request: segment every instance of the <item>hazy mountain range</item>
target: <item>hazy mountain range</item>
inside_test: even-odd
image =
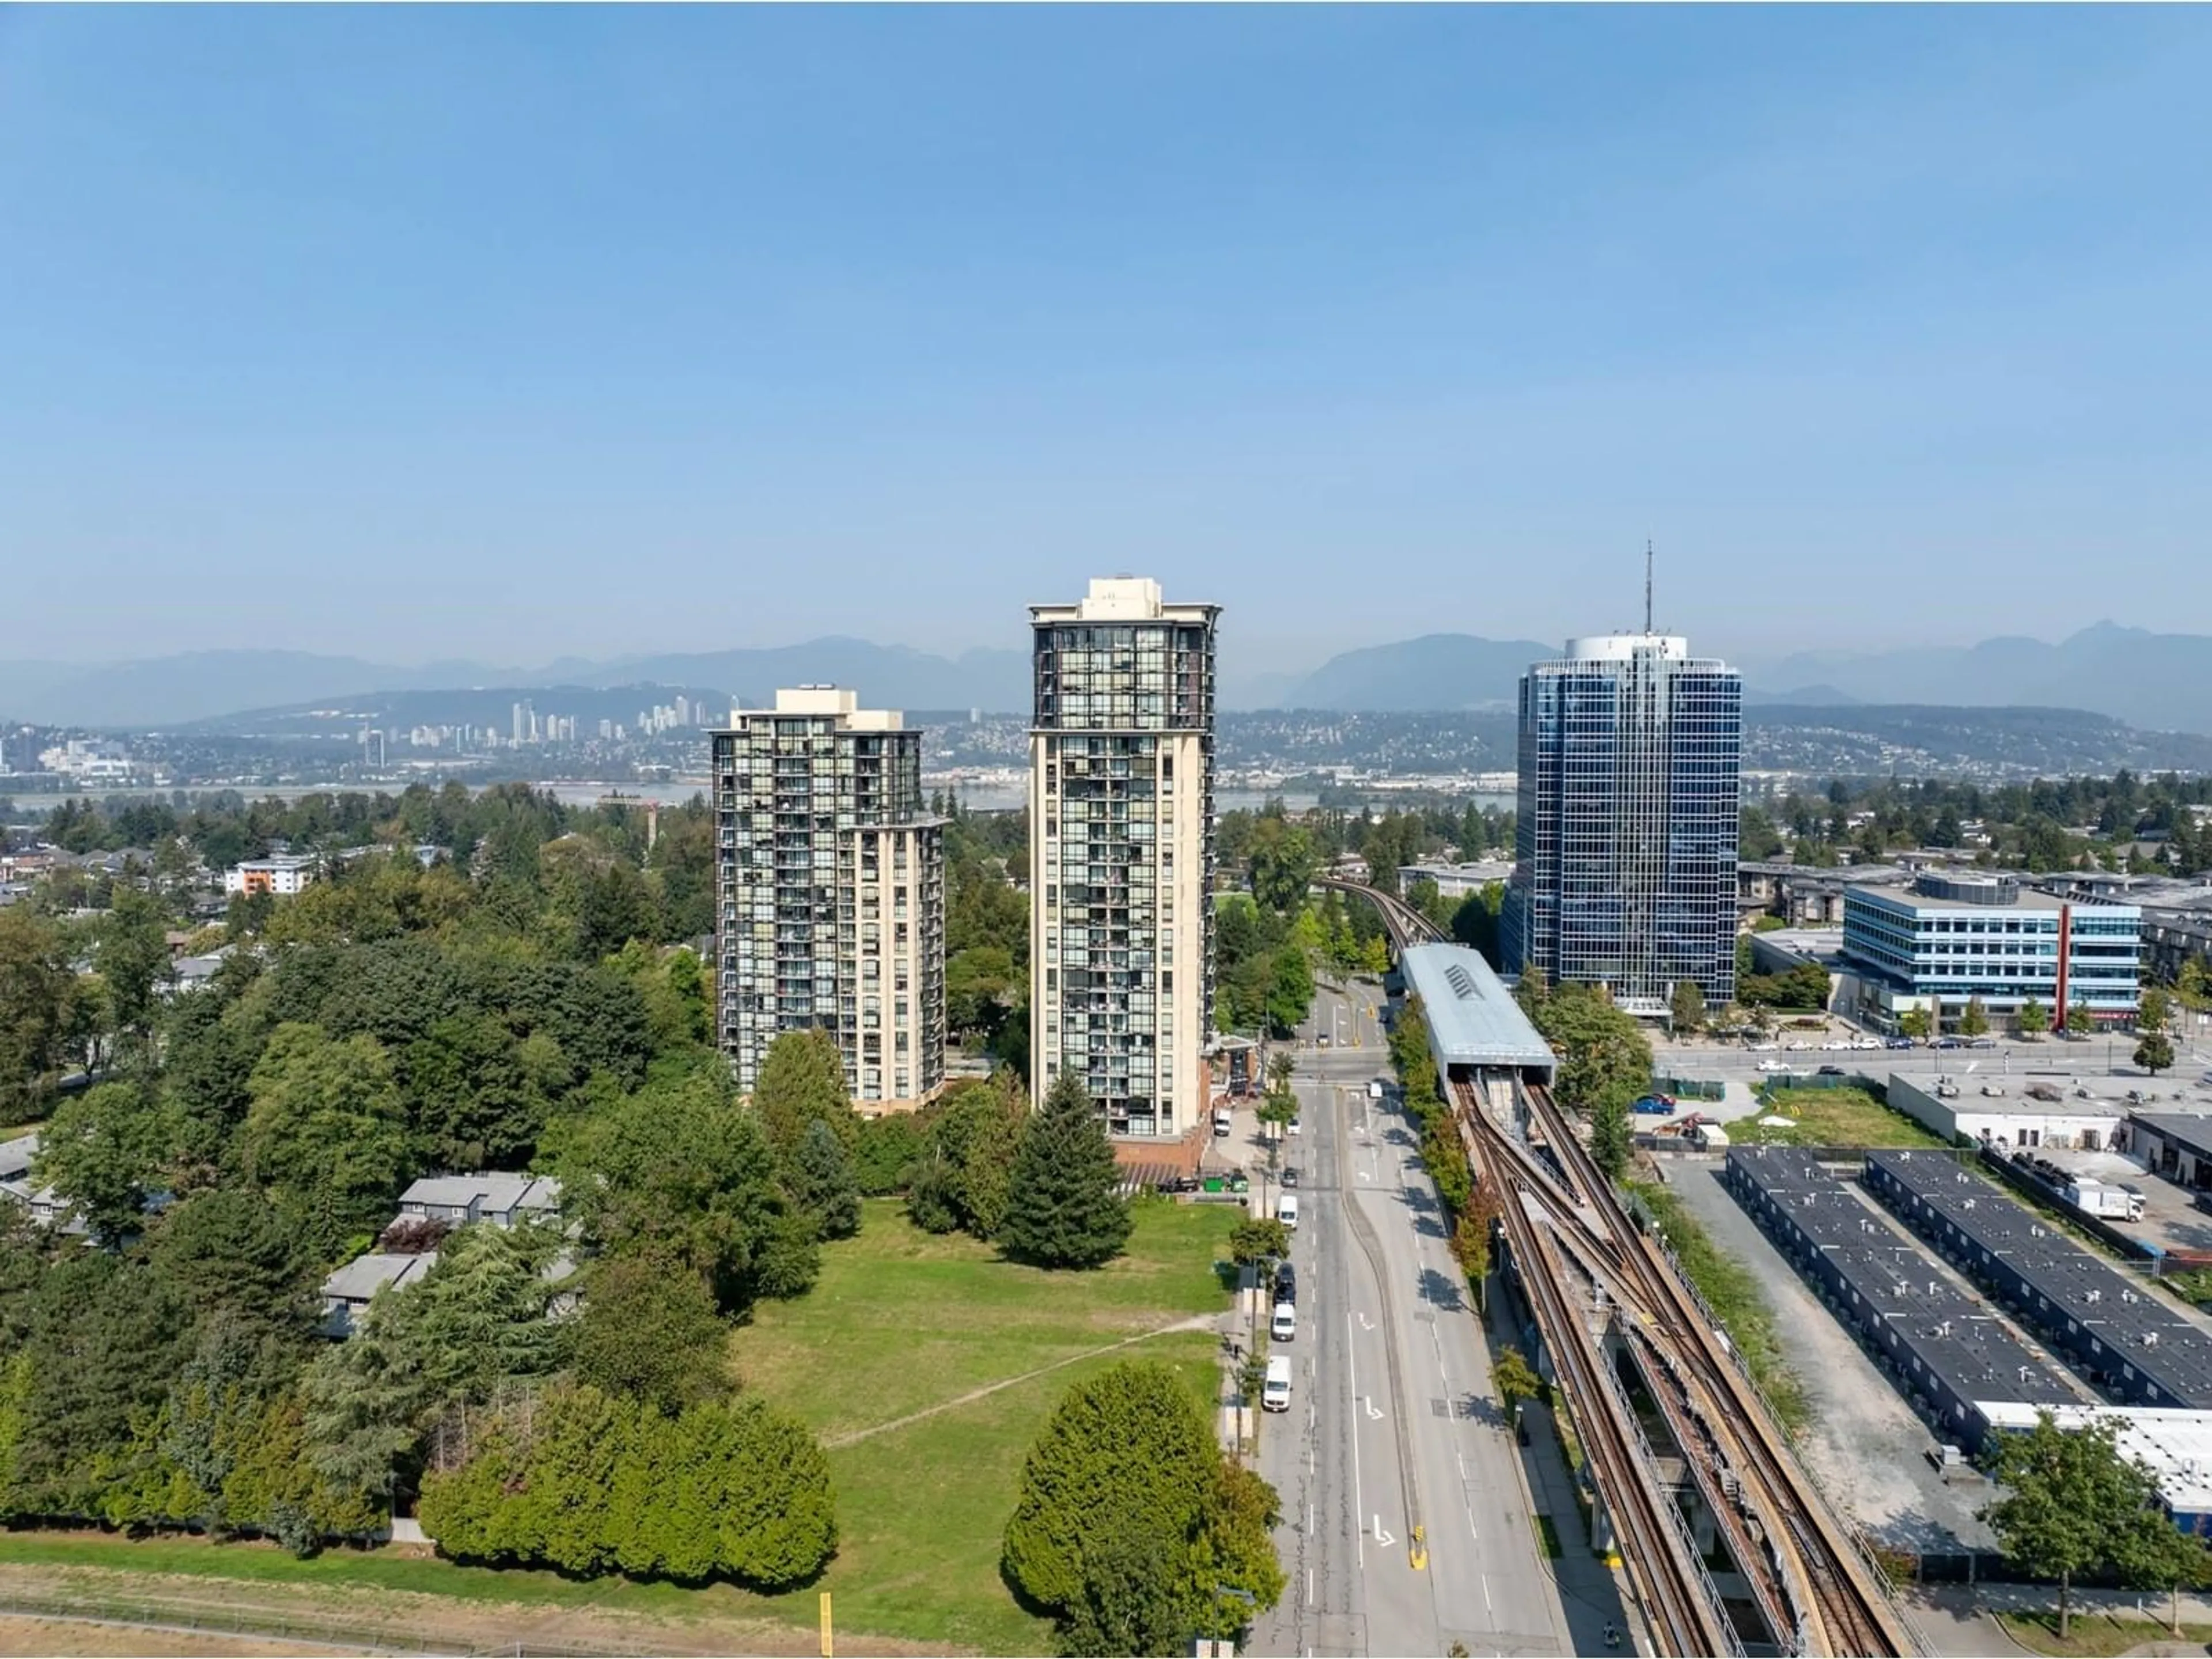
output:
[[[778,685],[827,682],[855,687],[870,704],[918,709],[1023,710],[1029,702],[1028,659],[1021,650],[975,650],[956,657],[836,636],[782,647],[622,657],[598,662],[566,659],[538,668],[449,660],[407,668],[353,658],[280,651],[216,651],[106,665],[0,661],[0,720],[121,728],[164,726],[382,691],[573,686],[604,689],[642,684],[712,687],[745,703],[766,702]],[[2212,636],[2166,634],[2102,622],[2057,643],[2004,637],[1964,647],[1922,647],[1877,653],[1803,652],[1745,662],[1752,704],[2067,708],[2103,714],[2145,730],[2212,733]],[[1225,650],[1220,696],[1224,708],[1398,712],[1510,708],[1526,665],[1559,652],[1558,643],[1438,634],[1341,653],[1304,674],[1260,665],[1240,671],[1233,647]],[[1695,639],[1692,646],[1727,653],[1727,641]]]

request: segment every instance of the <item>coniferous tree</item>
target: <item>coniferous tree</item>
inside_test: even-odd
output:
[[[821,1238],[848,1238],[859,1231],[861,1217],[860,1194],[850,1158],[829,1123],[817,1118],[809,1122],[793,1158],[788,1186],[799,1209],[812,1218]]]
[[[1269,1532],[1279,1517],[1277,1496],[1266,1481],[1227,1464],[1191,1394],[1172,1370],[1155,1363],[1122,1362],[1070,1389],[1029,1452],[1004,1544],[1003,1570],[1024,1594],[1060,1616],[1063,1650],[1073,1653],[1147,1654],[1173,1652],[1196,1630],[1226,1638],[1249,1614],[1218,1606],[1223,1586],[1249,1594],[1253,1608],[1266,1609],[1279,1597],[1285,1582]]]
[[[1014,1169],[1012,1196],[999,1238],[1010,1255],[1053,1268],[1098,1267],[1120,1254],[1129,1235],[1132,1219],[1119,1191],[1120,1174],[1102,1121],[1078,1074],[1063,1072],[1048,1091],[1042,1108],[1027,1128]]]

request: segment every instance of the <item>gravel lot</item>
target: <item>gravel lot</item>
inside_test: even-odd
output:
[[[1926,1461],[1935,1437],[1719,1182],[1717,1158],[1667,1160],[1662,1173],[1717,1247],[1747,1264],[1761,1283],[1774,1312],[1777,1334],[1806,1389],[1813,1425],[1799,1445],[1800,1454],[1826,1493],[1886,1545],[1929,1553],[1995,1547],[1994,1537],[1973,1512],[1989,1496],[1988,1486],[1977,1475],[1947,1483]]]

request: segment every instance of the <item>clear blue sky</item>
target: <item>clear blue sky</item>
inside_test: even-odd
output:
[[[787,642],[832,630],[939,648],[1022,642],[1024,605],[1119,568],[1223,604],[1246,672],[1431,630],[1551,638],[1631,619],[1646,535],[1661,548],[1661,621],[1728,653],[2065,631],[2098,618],[2212,632],[2211,13],[2188,9],[94,9],[0,11],[0,552],[8,655],[86,659],[253,644],[531,665],[558,655]]]

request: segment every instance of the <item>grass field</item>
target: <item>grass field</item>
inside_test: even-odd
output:
[[[2083,1656],[2085,1659],[2106,1659],[2154,1644],[2164,1644],[2166,1652],[2212,1650],[2212,1626],[2184,1623],[2179,1642],[2162,1619],[2155,1621],[2138,1617],[2075,1611],[2068,1636],[2063,1642],[2057,1635],[2057,1616],[2055,1611],[2029,1614],[1999,1613],[1999,1621],[2016,1642],[2030,1651],[2055,1656]],[[2154,1595],[2148,1599],[2151,1606],[2164,1605]]]
[[[1212,1268],[1238,1212],[1232,1206],[1141,1204],[1127,1255],[1096,1273],[1051,1274],[1000,1261],[992,1249],[960,1236],[933,1237],[909,1226],[896,1202],[871,1202],[860,1237],[826,1248],[821,1280],[806,1299],[769,1305],[732,1338],[732,1363],[748,1387],[803,1417],[833,1443],[829,1454],[838,1499],[841,1550],[820,1583],[781,1596],[468,1567],[396,1551],[331,1553],[303,1563],[272,1548],[167,1539],[137,1542],[84,1535],[0,1534],[0,1563],[112,1571],[117,1598],[143,1597],[149,1575],[185,1575],[317,1589],[337,1601],[380,1591],[642,1620],[813,1626],[819,1590],[831,1591],[839,1628],[977,1652],[1048,1651],[1049,1628],[1016,1606],[998,1573],[1000,1542],[1027,1447],[1067,1386],[1122,1357],[1171,1363],[1210,1409],[1218,1389],[1217,1339],[1206,1328],[1143,1334],[1218,1312],[1229,1304]],[[963,1397],[1054,1365],[1060,1368],[959,1405]]]
[[[1778,1090],[1761,1115],[1774,1115],[1795,1120],[1792,1127],[1769,1126],[1750,1117],[1727,1126],[1732,1139],[1744,1143],[1850,1148],[1906,1148],[1942,1147],[1946,1143],[1916,1121],[1878,1102],[1864,1091],[1854,1087]]]

